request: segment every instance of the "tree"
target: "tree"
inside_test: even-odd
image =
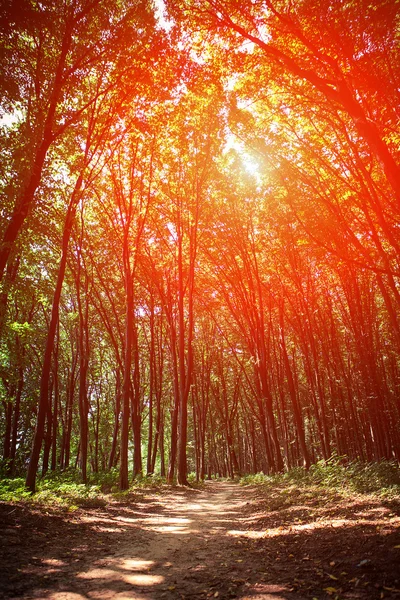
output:
[[[88,1],[81,3],[75,2],[66,7],[62,1],[45,5],[23,5],[26,11],[21,18],[15,2],[9,11],[5,7],[7,22],[4,49],[7,76],[5,97],[3,101],[2,110],[9,113],[17,109],[22,113],[22,120],[19,150],[26,153],[18,176],[14,206],[4,230],[0,250],[0,282],[19,233],[33,206],[36,192],[41,182],[46,159],[50,148],[72,128],[80,123],[83,113],[118,84],[121,99],[129,98],[133,80],[143,79],[144,57],[135,53],[133,39],[143,50],[154,29],[154,18],[147,2],[140,2],[127,9],[111,2]],[[17,68],[13,68],[16,58],[15,53],[23,58]],[[126,89],[122,95],[122,85]]]

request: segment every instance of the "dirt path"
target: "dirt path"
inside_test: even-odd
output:
[[[44,550],[37,548],[34,555],[21,567],[26,579],[17,576],[4,597],[12,598],[60,600],[109,599],[126,600],[220,598],[246,598],[246,589],[252,587],[252,598],[280,600],[288,596],[282,594],[287,586],[268,583],[262,584],[263,575],[259,573],[254,577],[252,565],[244,560],[239,531],[245,527],[247,500],[245,490],[234,484],[207,485],[205,490],[176,490],[165,495],[147,494],[130,506],[114,504],[103,510],[86,511],[77,524],[73,521],[63,527],[55,516],[44,525]],[[43,534],[43,528],[39,522],[47,519],[38,516],[37,530]],[[33,539],[26,542],[32,547]],[[290,595],[293,600],[299,596]]]
[[[265,497],[261,501],[254,491],[229,483],[208,484],[203,491],[179,489],[160,493],[147,492],[137,496],[132,503],[112,503],[103,508],[81,510],[70,515],[48,514],[19,506],[3,505],[0,515],[0,530],[6,522],[4,554],[0,558],[0,598],[34,600],[125,600],[235,598],[258,600],[352,599],[399,598],[395,558],[387,553],[387,548],[396,548],[398,517],[382,506],[361,506],[341,507],[350,519],[335,527],[333,507],[325,523],[318,508],[313,506],[308,518],[302,506],[266,511]],[[378,522],[389,523],[393,523],[384,540],[376,531]],[[366,520],[353,516],[368,508],[371,515],[371,530],[365,527]]]

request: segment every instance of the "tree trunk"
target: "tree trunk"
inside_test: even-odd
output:
[[[49,392],[49,383],[52,365],[52,357],[59,316],[59,308],[63,283],[65,275],[69,243],[76,211],[77,202],[82,182],[82,175],[80,175],[77,180],[68,208],[65,222],[62,243],[62,254],[58,271],[57,280],[52,307],[51,318],[47,336],[45,352],[43,362],[40,384],[39,406],[32,450],[29,463],[26,481],[26,487],[33,492],[35,491],[35,482],[42,444],[44,434],[45,422]]]
[[[121,401],[121,378],[120,371],[117,367],[116,376],[115,405],[114,414],[114,428],[111,448],[108,463],[108,469],[111,470],[116,464],[116,454],[118,439],[120,419]]]
[[[130,266],[125,274],[126,300],[125,333],[125,348],[123,382],[122,397],[122,424],[120,454],[120,472],[119,485],[121,490],[126,490],[129,488],[128,457],[129,431],[130,419],[131,383],[132,351],[133,339],[133,329],[134,325],[133,320],[134,316],[133,312],[134,310],[132,280]]]
[[[286,346],[284,330],[284,322],[283,307],[281,307],[280,314],[280,322],[281,344],[284,365],[285,367],[289,391],[290,397],[292,402],[293,412],[301,449],[303,456],[303,461],[304,467],[308,470],[310,466],[310,459],[306,442],[302,417],[299,405],[294,381],[287,351]]]

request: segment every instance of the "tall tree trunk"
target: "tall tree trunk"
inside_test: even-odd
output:
[[[155,337],[154,324],[154,304],[152,301],[151,305],[150,322],[149,321],[150,333],[149,362],[149,403],[148,426],[147,456],[147,465],[146,469],[147,475],[153,474],[152,465],[153,429],[153,402],[155,383],[155,373],[156,369],[155,360],[155,342],[154,335]]]
[[[130,422],[131,380],[132,356],[134,317],[133,285],[130,267],[125,272],[126,302],[125,329],[125,348],[122,397],[122,424],[120,454],[120,468],[119,485],[121,490],[127,490],[129,486],[128,461],[129,427]],[[124,252],[127,252],[127,247]]]
[[[76,352],[73,356],[70,376],[68,384],[67,399],[65,414],[65,442],[64,440],[65,452],[63,466],[64,469],[69,468],[70,458],[71,439],[73,415],[73,408],[77,376],[78,352]]]
[[[131,399],[132,428],[134,445],[133,468],[133,476],[136,477],[143,473],[141,446],[141,418],[140,395],[140,373],[139,352],[137,328],[135,323],[133,321],[133,361],[134,365],[133,380],[133,387]]]
[[[10,458],[11,441],[12,423],[13,406],[12,402],[7,402],[3,401],[2,403],[4,408],[5,422],[5,426],[3,442],[3,460],[8,461]]]
[[[79,319],[79,392],[78,400],[80,431],[80,461],[81,475],[83,483],[87,484],[87,468],[88,454],[89,432],[88,422],[89,410],[89,406],[87,388],[87,377],[89,365],[89,353],[90,349],[89,340],[89,325],[88,321],[89,303],[89,280],[88,275],[85,269],[83,274],[84,284],[84,298],[82,298],[82,261],[83,225],[83,214],[77,258],[78,263],[77,267],[76,282],[77,300]]]
[[[54,354],[54,367],[53,371],[54,383],[54,406],[53,410],[52,433],[52,445],[51,466],[51,470],[55,471],[57,467],[57,452],[58,430],[58,418],[59,396],[59,371],[58,373],[59,365],[59,326],[57,332],[57,343]]]
[[[280,322],[281,344],[284,365],[286,372],[287,381],[288,383],[289,393],[292,403],[293,412],[301,449],[303,456],[303,463],[305,468],[309,470],[310,464],[310,459],[305,437],[303,421],[299,405],[295,386],[286,346],[284,330],[284,320],[283,307],[280,308]]]
[[[66,268],[69,243],[75,216],[78,198],[82,183],[83,178],[81,174],[77,180],[68,208],[65,222],[62,243],[62,254],[58,271],[56,287],[54,293],[50,323],[47,335],[45,351],[41,375],[40,386],[39,406],[32,450],[29,463],[26,481],[26,487],[33,492],[35,491],[35,483],[41,450],[44,433],[45,423],[49,393],[49,384],[52,365],[52,357],[59,316],[59,309],[62,289]]]
[[[108,463],[108,470],[112,469],[116,464],[116,452],[117,448],[118,438],[120,423],[121,399],[121,376],[119,368],[117,366],[116,375],[115,404],[114,415],[114,428],[111,448]]]
[[[172,358],[173,394],[173,407],[171,413],[171,429],[170,452],[167,479],[168,484],[172,484],[175,476],[175,469],[178,445],[178,422],[180,399],[179,380],[176,351],[176,336],[175,323],[170,319],[170,342]]]
[[[24,371],[22,365],[19,368],[19,374],[16,394],[15,399],[13,418],[11,443],[10,454],[9,474],[12,476],[15,475],[15,463],[17,447],[19,421],[21,409],[21,403],[22,393],[24,382]]]
[[[42,472],[42,478],[47,473],[52,440],[52,428],[53,424],[52,405],[52,400],[54,384],[54,380],[52,376],[50,379],[49,394],[47,405],[46,422],[46,428],[44,436],[44,447],[43,451]]]

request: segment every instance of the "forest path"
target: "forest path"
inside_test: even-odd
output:
[[[207,482],[204,489],[181,488],[135,491],[134,495],[119,501],[111,499],[103,507],[81,508],[72,512],[21,503],[0,503],[0,600],[200,600],[210,598],[252,600],[375,600],[400,599],[400,502],[370,496],[348,495],[333,491],[278,487],[263,490],[226,482]]]
[[[260,554],[248,554],[243,538],[260,536],[260,532],[250,532],[248,522],[251,517],[249,502],[252,493],[236,484],[209,482],[203,490],[176,488],[170,491],[144,493],[131,504],[112,504],[103,509],[85,510],[79,519],[79,530],[70,527],[65,533],[55,531],[57,538],[47,542],[47,558],[40,557],[41,564],[39,570],[37,564],[25,570],[27,576],[31,578],[31,585],[8,598],[60,600],[114,599],[123,600],[180,599],[227,598],[282,600],[299,598],[287,584],[275,584],[268,575],[268,554],[260,565]]]

